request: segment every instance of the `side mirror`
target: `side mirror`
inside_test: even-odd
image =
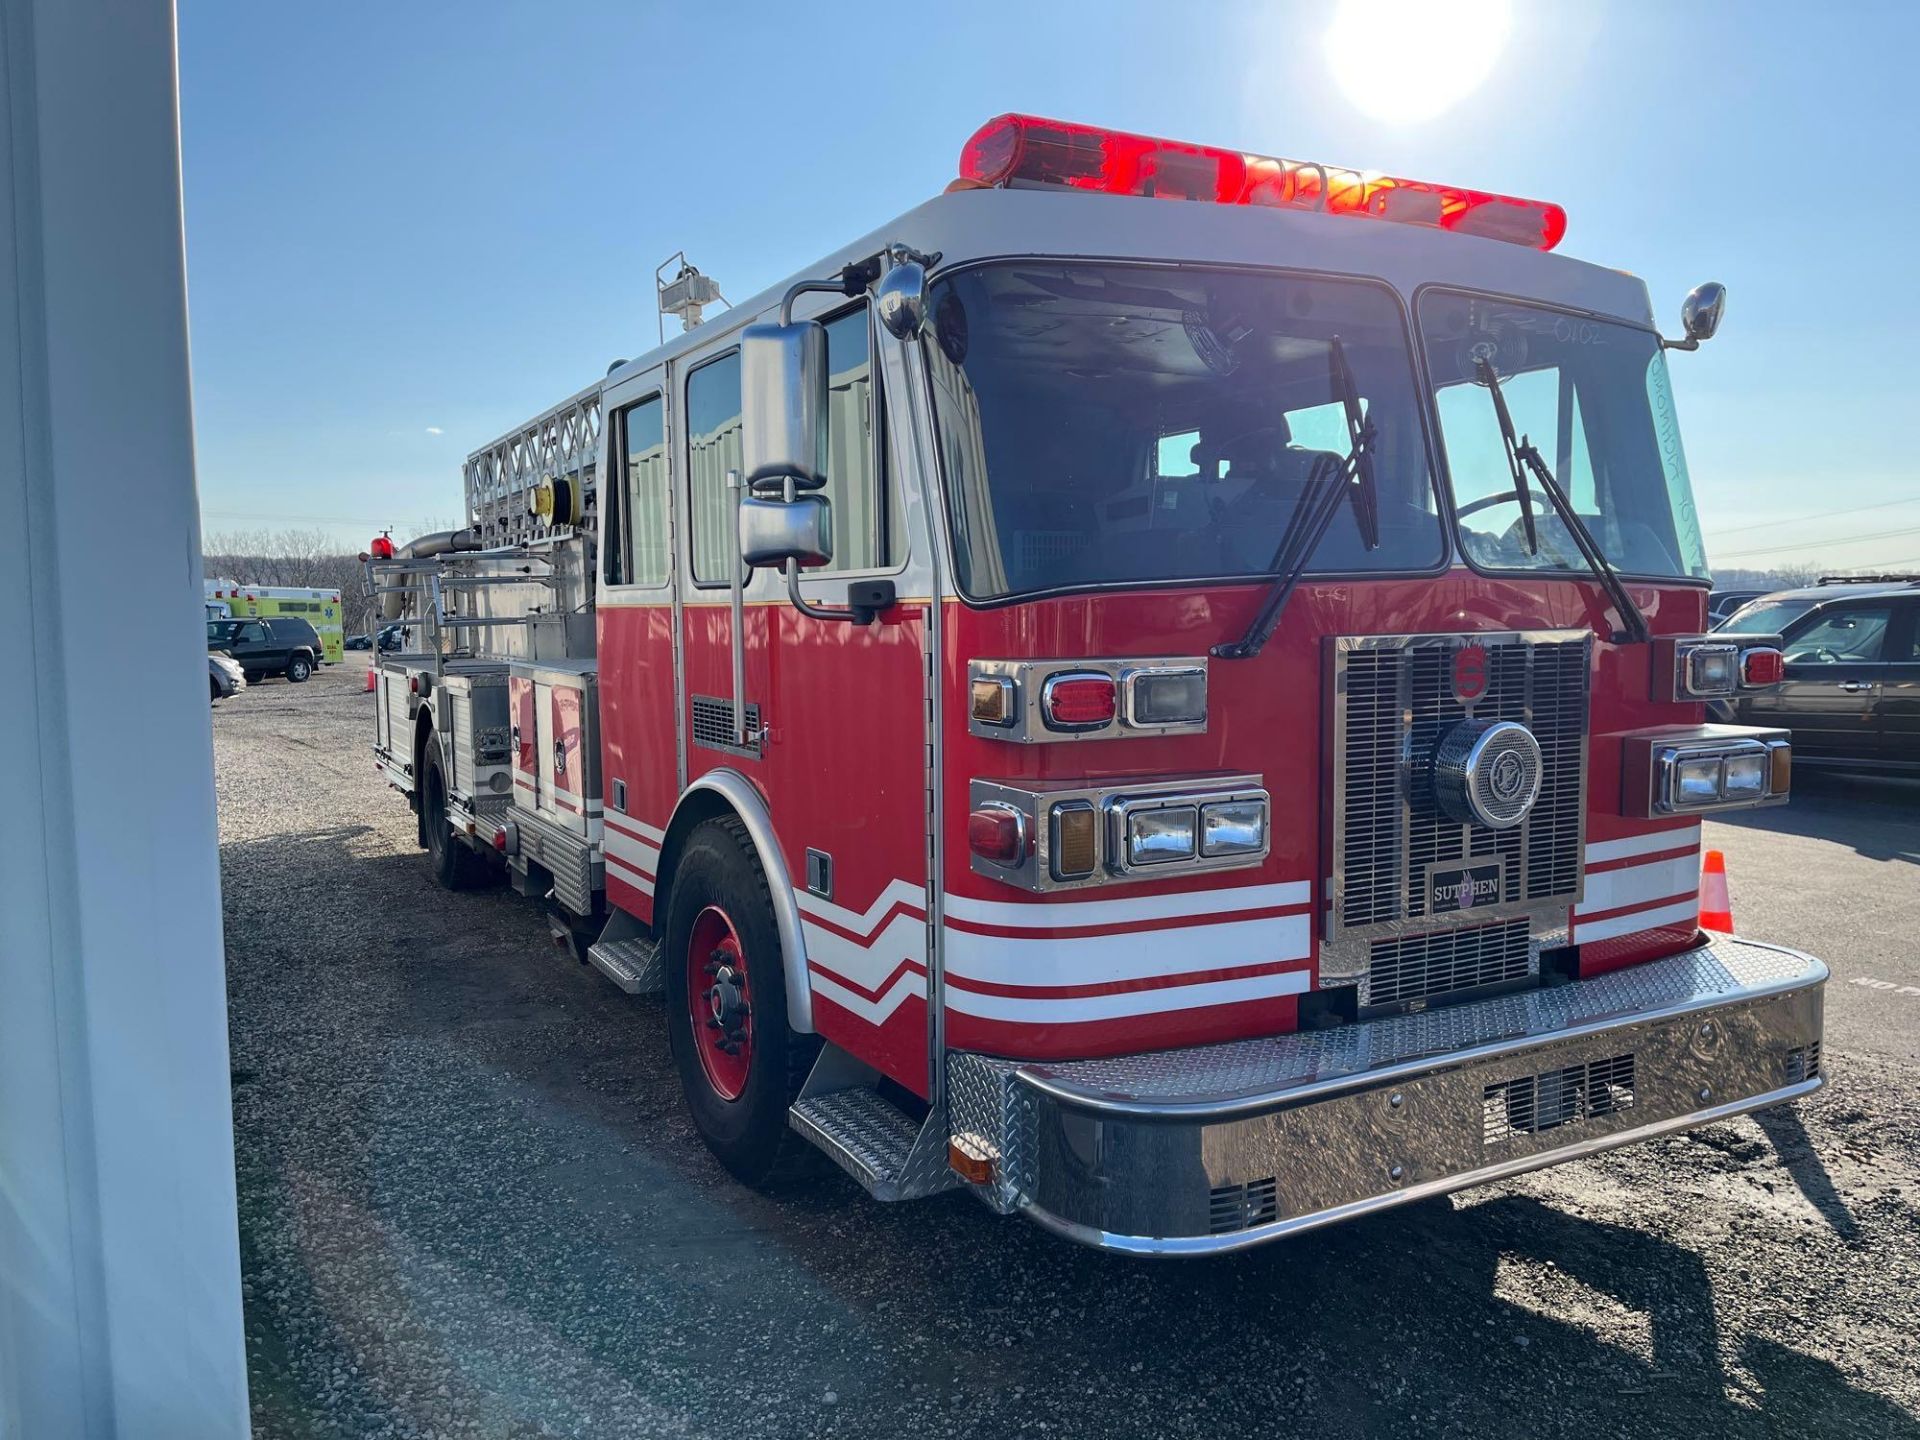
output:
[[[789,502],[753,496],[742,496],[739,503],[738,539],[743,560],[751,568],[783,567],[790,559],[805,569],[825,565],[832,560],[832,533],[830,505],[824,496],[806,493]]]
[[[1718,282],[1706,282],[1690,292],[1683,303],[1682,320],[1686,341],[1674,348],[1694,348],[1714,335],[1723,315],[1726,299],[1726,288]]]
[[[875,310],[882,325],[895,338],[905,340],[917,337],[925,327],[928,311],[926,268],[920,262],[908,260],[894,263],[879,282],[875,294]]]
[[[791,480],[797,490],[818,490],[827,481],[827,339],[824,325],[814,320],[792,322],[755,324],[743,330],[741,367],[743,411],[742,461],[747,487]],[[743,540],[747,522],[743,512]]]

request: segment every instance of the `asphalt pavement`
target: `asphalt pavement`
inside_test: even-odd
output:
[[[740,1189],[711,1162],[683,1115],[657,1002],[630,999],[553,947],[540,909],[503,891],[452,896],[433,887],[405,805],[374,773],[370,704],[352,664],[298,686],[270,681],[215,707],[246,1325],[256,1431],[260,1437],[993,1436],[1849,1436],[1920,1440],[1920,1049],[1920,946],[1920,798],[1891,786],[1802,779],[1793,807],[1708,829],[1727,856],[1740,929],[1812,950],[1832,963],[1826,1053],[1833,1084],[1812,1101],[1209,1262],[1144,1263],[1088,1252],[956,1195],[882,1207],[833,1171],[772,1197]]]

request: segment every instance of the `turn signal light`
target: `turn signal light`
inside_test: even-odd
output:
[[[1079,800],[1054,805],[1050,813],[1051,835],[1050,871],[1055,880],[1083,879],[1093,874],[1098,862],[1098,832],[1097,813],[1091,801]]]
[[[1011,679],[1000,676],[988,676],[973,679],[970,684],[970,711],[972,719],[978,723],[1000,727],[1010,727],[1014,721],[1014,684]]]
[[[1009,867],[1017,866],[1024,860],[1027,848],[1025,816],[1018,810],[1006,805],[990,804],[970,811],[968,818],[968,845],[973,854],[994,864]]]
[[[1048,728],[1059,731],[1096,730],[1112,724],[1117,712],[1117,687],[1113,676],[1092,672],[1061,672],[1048,679],[1042,690],[1042,716]]]
[[[1742,657],[1742,681],[1745,686],[1752,688],[1773,686],[1782,682],[1784,678],[1784,655],[1780,650],[1767,647],[1746,650]]]

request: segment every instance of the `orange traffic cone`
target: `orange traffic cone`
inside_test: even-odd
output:
[[[375,668],[369,667],[366,673],[366,679],[364,688],[365,692],[373,692],[377,687],[376,677],[377,673]]]
[[[1717,848],[1705,851],[1700,890],[1699,924],[1704,929],[1724,934],[1732,934],[1734,929],[1724,855]]]

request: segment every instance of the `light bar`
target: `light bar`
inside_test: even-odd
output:
[[[986,122],[967,142],[960,159],[960,183],[977,186],[1062,186],[1111,194],[1205,201],[1362,216],[1430,226],[1551,251],[1565,235],[1566,213],[1558,204],[1144,136],[1010,113]]]

